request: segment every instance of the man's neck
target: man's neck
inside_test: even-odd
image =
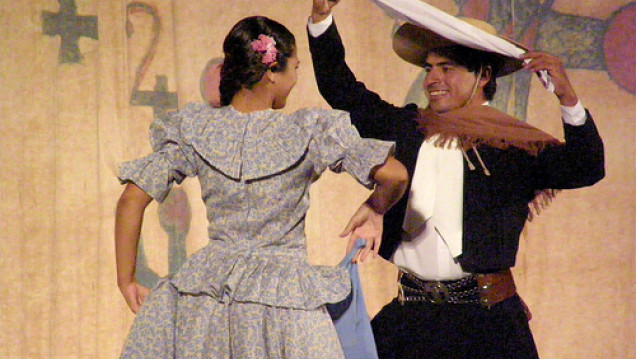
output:
[[[459,107],[454,108],[443,112],[433,111],[434,112],[442,115],[448,112],[450,112],[454,110],[457,110],[461,108],[470,108],[475,107],[486,106],[490,105],[490,102],[485,100],[481,102],[472,102],[466,105]]]

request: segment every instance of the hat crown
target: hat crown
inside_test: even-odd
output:
[[[462,44],[451,40],[425,27],[416,25],[408,22],[401,25],[394,34],[393,39],[393,51],[404,60],[418,66],[424,66],[425,62],[426,56],[431,49],[456,45],[466,46]],[[456,17],[456,19],[474,27],[476,31],[494,35],[519,47],[524,47],[498,35],[494,26],[485,21],[473,18],[465,17]],[[500,54],[496,52],[491,52],[502,61],[501,66],[495,76],[497,77],[504,76],[519,70],[522,66],[522,61],[516,58]]]
[[[480,29],[481,30],[493,35],[497,35],[497,31],[495,27],[489,23],[485,21],[474,18],[468,17],[459,17],[457,18],[471,25]]]

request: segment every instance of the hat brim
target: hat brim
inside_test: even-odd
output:
[[[474,48],[470,46],[452,41],[426,28],[409,23],[405,23],[398,28],[393,37],[393,49],[399,57],[408,62],[418,66],[423,67],[428,53],[432,49],[454,45],[459,45]],[[494,52],[489,52],[501,60],[501,66],[499,70],[496,74],[497,77],[506,76],[522,68],[523,61],[520,59]],[[511,43],[525,50],[525,47],[508,39],[502,38],[502,39]],[[475,27],[475,31],[484,31],[476,27]],[[482,51],[482,49],[475,49]]]

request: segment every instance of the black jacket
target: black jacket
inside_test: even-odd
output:
[[[522,150],[514,148],[504,150],[483,146],[477,148],[491,175],[486,177],[478,164],[476,170],[470,170],[464,159],[463,232],[463,252],[459,259],[463,269],[468,272],[483,273],[496,271],[514,266],[520,235],[529,213],[528,203],[534,198],[536,191],[544,189],[567,189],[592,185],[604,177],[604,155],[603,144],[591,117],[588,112],[586,123],[581,126],[564,125],[565,145],[550,146],[535,157]],[[317,84],[322,95],[332,107],[350,112],[352,122],[362,136],[396,142],[396,158],[404,164],[411,179],[414,172],[417,156],[424,137],[416,128],[417,107],[414,103],[400,108],[388,103],[357,80],[346,64],[344,48],[335,23],[325,33],[315,39],[309,34],[309,41]],[[385,214],[384,233],[380,254],[388,260],[399,244],[408,196],[404,196],[394,207]],[[467,153],[473,163],[479,163],[472,150]]]

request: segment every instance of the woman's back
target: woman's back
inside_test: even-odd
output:
[[[211,240],[218,240],[255,248],[275,245],[287,248],[304,248],[304,219],[309,206],[309,186],[328,166],[337,171],[345,170],[366,186],[372,186],[371,167],[385,158],[391,145],[362,140],[351,125],[345,112],[319,109],[304,109],[289,115],[270,110],[242,113],[229,106],[216,109],[204,104],[189,104],[182,110],[156,121],[150,128],[154,151],[153,155],[122,165],[122,177],[130,173],[130,179],[161,200],[170,188],[171,178],[180,181],[186,176],[198,176],[209,222],[209,236]],[[145,184],[145,179],[162,179]]]

